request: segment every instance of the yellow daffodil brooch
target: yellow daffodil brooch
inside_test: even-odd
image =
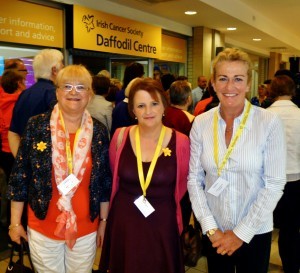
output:
[[[171,156],[171,152],[173,152],[167,147],[168,148],[163,148],[162,150],[164,154],[164,156]]]
[[[38,143],[37,146],[37,150],[41,151],[42,153],[47,147],[47,143],[46,143],[42,141]]]

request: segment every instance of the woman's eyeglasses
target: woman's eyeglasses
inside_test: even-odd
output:
[[[82,85],[77,85],[65,84],[61,86],[60,85],[60,89],[61,89],[65,92],[71,92],[73,89],[74,88],[77,93],[82,93],[87,91],[89,89],[86,86]]]

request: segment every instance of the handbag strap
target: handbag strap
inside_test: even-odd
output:
[[[117,137],[117,146],[116,144],[117,151],[122,142],[124,133],[127,127],[122,127],[119,132],[118,136]]]
[[[13,258],[14,254],[13,256],[14,253],[15,245],[13,242],[13,248],[12,246],[11,253],[9,263],[10,268],[13,262]]]
[[[19,252],[19,261],[20,265],[24,266],[24,250],[26,251],[28,255],[28,259],[32,270],[34,271],[34,267],[30,256],[30,251],[26,240],[22,237],[21,236],[21,240]],[[9,262],[9,266],[10,268],[13,264],[13,260],[14,252],[16,250],[17,246],[17,244],[15,243],[13,243],[13,248],[12,246],[11,253]]]
[[[32,262],[30,254],[30,250],[26,240],[22,237],[21,238],[20,256],[21,262],[23,265],[23,258],[24,252],[24,248],[27,253],[28,259],[32,270],[34,271],[34,267]],[[22,254],[22,258],[21,256]]]

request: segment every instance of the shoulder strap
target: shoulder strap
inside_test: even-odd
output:
[[[27,242],[24,238],[21,237],[21,248],[20,246],[22,254],[23,256],[24,254],[25,250],[27,253],[28,259],[33,273],[34,271],[34,266],[31,259],[29,246]],[[22,265],[23,263],[23,257],[22,258]],[[21,259],[21,256],[20,257]]]
[[[118,133],[117,142],[116,149],[117,151],[122,142],[124,134],[126,127],[122,127],[120,130],[119,135]]]

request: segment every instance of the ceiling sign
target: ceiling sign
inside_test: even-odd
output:
[[[74,18],[73,24],[74,30],[74,48],[97,51],[123,54],[151,58],[159,58],[161,54],[161,28],[154,26],[116,16],[98,11],[75,5],[73,14]]]

